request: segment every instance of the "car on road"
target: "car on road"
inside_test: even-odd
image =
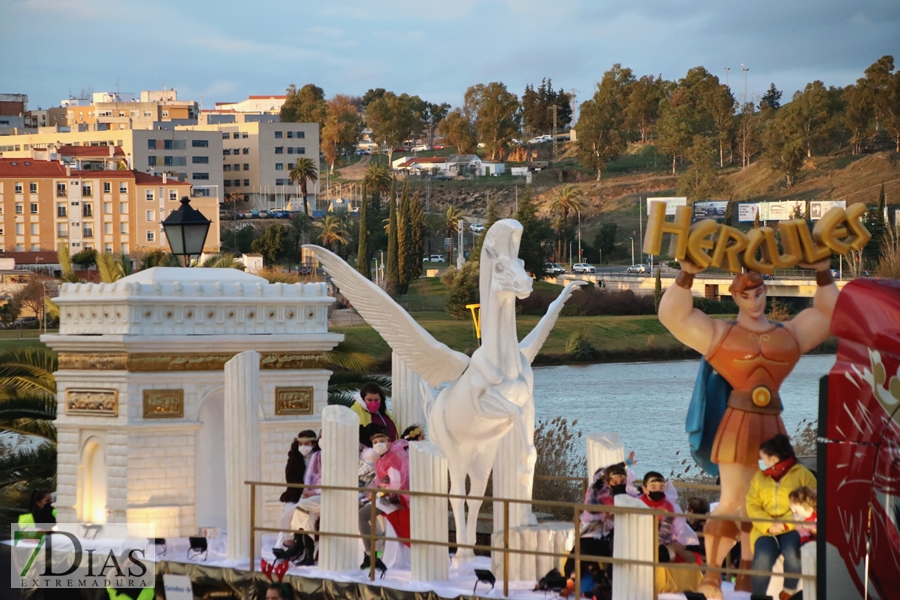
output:
[[[34,328],[38,327],[40,322],[37,316],[26,316],[18,319],[13,323],[13,328]]]
[[[357,149],[354,153],[358,156],[371,155],[371,150],[369,149]]]
[[[250,218],[260,218],[260,211],[254,209],[250,211]]]
[[[627,273],[633,273],[644,274],[649,273],[649,268],[647,265],[639,264],[629,266],[626,270]]]
[[[432,149],[429,145],[425,144],[421,144],[412,147],[412,151],[415,152],[419,152],[428,151]]]
[[[832,275],[835,279],[839,279],[841,278],[841,274],[840,270],[836,269],[831,269],[831,273]]]
[[[592,265],[588,263],[577,263],[572,266],[572,273],[596,273],[596,268]]]
[[[431,179],[436,180],[450,180],[454,179],[454,177],[450,175],[444,174],[439,174],[431,177]]]
[[[473,223],[469,225],[469,230],[474,233],[480,233],[484,231],[485,229],[484,225],[480,223]]]
[[[425,260],[427,262],[435,263],[440,262],[445,262],[443,255],[437,254],[433,254]]]
[[[436,144],[432,146],[431,149],[437,151],[445,150],[445,146],[444,145]]]
[[[564,274],[566,271],[562,266],[557,263],[544,263],[544,272],[549,275]]]

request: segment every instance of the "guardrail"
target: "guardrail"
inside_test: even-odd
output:
[[[388,490],[381,488],[369,488],[280,483],[276,482],[244,481],[250,488],[250,569],[256,571],[256,533],[285,533],[360,539],[367,544],[370,556],[376,556],[376,543],[382,541],[447,547],[448,552],[452,548],[486,552],[498,552],[503,554],[503,594],[509,596],[509,555],[548,556],[556,559],[573,558],[575,569],[575,598],[581,598],[581,560],[617,566],[665,567],[671,569],[705,570],[701,566],[691,563],[659,563],[656,551],[657,545],[653,544],[655,558],[649,561],[581,554],[580,543],[581,512],[684,518],[686,514],[648,508],[635,508],[540,500],[525,500],[490,497],[480,497],[402,490],[403,495],[414,497],[472,500],[502,504],[503,518],[503,547],[475,545],[382,535],[377,534],[376,519],[377,515],[375,503],[371,501],[370,535],[354,534],[312,530],[294,530],[256,526],[256,496],[258,487],[270,487],[302,489],[311,488],[369,494],[371,498]],[[516,549],[509,548],[509,504],[521,504],[570,509],[573,513],[572,522],[575,534],[573,550],[569,553]],[[784,519],[753,519],[742,517],[691,514],[691,518],[698,520],[719,520],[746,523],[776,523],[797,525],[801,522]],[[771,571],[729,568],[707,565],[705,571],[723,574],[769,576],[777,575]],[[778,575],[805,580],[815,580],[816,576],[799,573],[783,573]],[[629,536],[627,521],[615,527],[621,536]],[[369,581],[375,581],[376,561],[371,560],[369,570]],[[696,487],[702,489],[718,489],[718,487],[699,484],[682,484],[678,487]],[[548,479],[569,480],[581,480],[587,482],[586,478],[557,477]],[[658,539],[658,519],[654,519],[654,540]]]

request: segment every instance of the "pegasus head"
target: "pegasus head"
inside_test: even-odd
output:
[[[492,294],[500,292],[512,292],[519,300],[528,297],[532,291],[533,281],[525,270],[523,261],[518,258],[518,253],[523,227],[518,221],[511,219],[503,219],[495,223],[487,232],[481,254],[482,285],[481,294],[482,302]],[[490,269],[485,287],[485,269]]]

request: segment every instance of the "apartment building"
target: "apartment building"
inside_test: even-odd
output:
[[[286,95],[251,95],[245,100],[238,102],[216,102],[215,109],[211,112],[229,112],[267,114],[280,114],[280,110],[286,99]]]
[[[205,124],[189,127],[177,127],[176,131],[188,130],[217,132],[221,137],[222,151],[223,189],[225,193],[239,194],[251,202],[252,206],[259,209],[281,208],[300,197],[300,186],[292,183],[289,175],[298,158],[309,157],[319,168],[319,127],[317,123],[282,123],[275,120],[258,120],[256,115],[245,115],[238,113],[232,122],[213,122],[208,118]],[[307,189],[309,206],[314,210],[318,188],[317,184],[310,182]]]
[[[134,257],[153,250],[169,250],[161,223],[172,211],[180,207],[180,198],[191,195],[191,184],[170,178],[166,175],[157,176],[134,170],[79,171],[55,161],[2,158],[0,162],[0,248],[7,252],[54,252],[61,243],[67,243],[73,254],[88,248],[111,253],[124,253]],[[213,197],[194,197],[190,204],[212,220],[204,251],[210,253],[218,252],[220,238],[218,200]]]
[[[223,151],[223,140],[220,132],[173,128],[162,130],[142,130],[66,132],[56,131],[0,137],[0,158],[26,159],[47,157],[34,155],[33,150],[45,150],[51,147],[102,147],[108,152],[108,147],[120,147],[127,168],[156,175],[164,174],[193,184],[193,195],[223,198],[224,191],[222,155]]]

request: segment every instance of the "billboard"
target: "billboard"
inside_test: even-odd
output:
[[[754,203],[750,204],[745,203],[738,205],[738,217],[739,222],[754,222],[759,211],[759,204]]]
[[[759,215],[761,221],[776,221],[789,220],[795,217],[798,213],[801,218],[805,218],[806,206],[805,201],[783,201],[781,202],[763,202],[759,203]]]
[[[723,220],[727,211],[728,205],[728,201],[695,201],[693,204],[693,216],[694,220],[709,218],[719,221]]]
[[[811,220],[820,220],[829,210],[835,206],[838,206],[842,208],[846,208],[846,201],[842,200],[829,200],[825,201],[810,201],[809,216]]]
[[[685,206],[687,203],[687,197],[655,197],[651,198],[647,197],[647,213],[649,216],[651,204],[655,202],[665,202],[666,206],[666,215],[671,216],[675,215],[676,208],[679,206]]]

